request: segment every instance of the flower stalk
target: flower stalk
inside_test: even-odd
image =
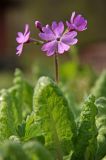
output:
[[[44,43],[43,41],[35,39],[36,38],[30,38],[29,42],[32,42],[36,44],[36,45],[40,45]]]
[[[58,85],[59,79],[59,67],[58,58],[58,54],[56,52],[54,55],[55,70],[55,81]]]

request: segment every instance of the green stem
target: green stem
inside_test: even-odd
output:
[[[36,44],[37,45],[43,44],[45,42],[32,38],[30,38],[30,42],[32,42]]]
[[[59,68],[58,59],[58,54],[56,53],[54,54],[55,58],[54,60],[55,62],[55,80],[58,85],[59,79],[59,72],[58,74],[59,69],[57,68]]]

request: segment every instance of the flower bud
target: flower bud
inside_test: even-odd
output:
[[[40,30],[41,33],[42,31],[42,25],[40,21],[35,21],[35,27]]]

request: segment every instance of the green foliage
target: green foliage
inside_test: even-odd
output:
[[[97,147],[96,141],[97,131],[95,123],[95,117],[97,113],[97,109],[95,103],[95,97],[91,95],[91,96],[88,97],[88,98],[83,105],[83,106],[80,117],[78,127],[78,133],[75,145],[75,151],[72,156],[72,160],[77,160],[75,159],[82,160],[93,160],[95,159],[96,145]]]
[[[15,75],[13,83],[13,86],[10,88],[8,90],[11,95],[13,99],[14,107],[15,121],[16,125],[17,125],[22,122],[23,118],[26,117],[27,114],[31,112],[32,108],[32,102],[33,92],[33,88],[29,83],[24,80],[21,72],[18,68],[17,70],[16,68]]]
[[[69,85],[63,86],[61,85],[60,87],[48,77],[41,77],[38,81],[34,89],[28,82],[24,79],[20,70],[16,70],[13,85],[8,89],[4,89],[0,91],[0,160],[39,160],[105,160],[106,156],[106,98],[105,71],[102,75],[101,78],[97,81],[95,86],[92,90],[95,96],[91,95],[87,98],[82,107],[79,108],[80,104],[77,102],[73,92],[68,86]],[[80,94],[78,89],[78,94]]]
[[[98,147],[96,157],[97,160],[101,160],[101,158],[103,158],[106,154],[106,115],[102,116],[104,115],[101,116],[98,118],[96,123],[98,128],[98,138],[97,136]]]
[[[29,112],[31,112],[32,105],[33,87],[29,84],[22,78],[22,74],[20,70],[17,69],[15,73],[15,76],[13,86],[7,90],[1,90],[0,95],[0,123],[1,121],[0,128],[0,140],[3,140],[14,134],[16,134],[16,129],[18,124],[22,122],[23,117]],[[12,127],[11,125],[12,123]]]
[[[106,71],[103,71],[99,78],[97,79],[96,83],[92,89],[91,92],[97,97],[99,97],[96,102],[96,103],[98,107],[98,115],[96,119],[96,124],[98,129],[98,133],[97,140],[98,146],[97,150],[96,157],[97,160],[101,160],[102,158],[106,156]]]
[[[60,157],[65,154],[67,154],[71,151],[69,150],[73,150],[73,142],[76,136],[76,126],[75,124],[73,115],[65,98],[61,91],[58,87],[52,80],[47,77],[42,77],[38,82],[36,88],[35,86],[33,101],[33,108],[36,115],[36,121],[38,122],[40,121],[41,122],[40,129],[41,127],[41,132],[44,132],[45,140],[45,144],[51,151],[56,150],[57,157],[60,156]]]
[[[21,111],[22,109],[21,113],[23,113],[22,117],[23,116],[24,116],[32,110],[32,103],[33,91],[33,87],[27,82],[23,79],[23,76],[20,70],[18,69],[16,69],[15,74],[15,79],[14,77],[13,85],[16,89],[15,96],[18,102],[16,102],[16,105],[18,105],[21,107],[16,106],[19,108],[20,108]],[[20,113],[20,111],[18,112]]]
[[[96,119],[96,123],[98,130],[98,134],[97,138],[98,146],[96,157],[97,160],[101,160],[101,158],[103,158],[106,154],[106,98],[104,97],[100,97],[102,98],[98,98],[96,102],[96,103],[98,106],[98,111],[99,113]]]
[[[7,90],[3,90],[1,91],[0,100],[0,141],[4,140],[5,139],[9,138],[9,136],[15,133],[15,128],[14,130],[15,126],[14,121],[13,106],[11,95],[9,94]]]
[[[31,114],[27,116],[26,121],[22,121],[24,122],[20,125],[18,125],[17,131],[18,135],[23,142],[24,140],[24,142],[29,140],[34,139],[38,140],[42,143],[44,144],[44,140],[45,141],[43,136],[44,134],[41,130],[40,125],[41,127],[40,123],[41,124],[40,122],[35,120],[35,116],[36,117],[34,112],[31,113]]]

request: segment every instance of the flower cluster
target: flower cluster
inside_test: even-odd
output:
[[[78,40],[76,37],[78,31],[83,31],[87,29],[87,20],[83,19],[85,18],[81,16],[83,15],[77,14],[74,11],[71,16],[70,21],[66,21],[66,29],[64,23],[61,21],[57,23],[58,22],[54,21],[53,20],[52,25],[41,26],[43,25],[38,21],[35,21],[35,27],[40,30],[39,36],[43,41],[36,40],[31,38],[30,36],[29,25],[25,25],[25,29],[24,33],[20,32],[18,32],[18,36],[16,39],[17,43],[19,44],[17,48],[16,47],[17,51],[16,54],[19,55],[22,53],[23,49],[23,45],[30,42],[36,42],[43,45],[41,49],[42,51],[46,52],[47,56],[51,56],[55,54],[55,53],[59,54],[63,54],[64,52],[69,50],[71,46],[76,44]]]

